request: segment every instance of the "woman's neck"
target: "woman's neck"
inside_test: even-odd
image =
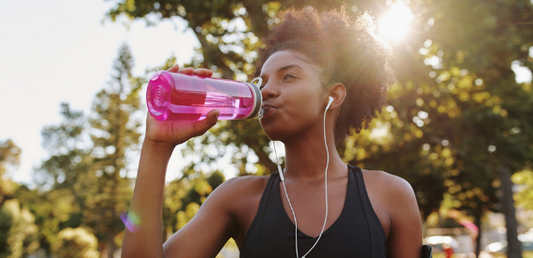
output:
[[[285,142],[286,163],[285,170],[285,176],[288,178],[307,180],[312,180],[323,179],[327,161],[327,154],[324,141],[323,130],[318,133],[308,134],[309,136],[304,135],[294,138],[290,141]],[[327,142],[329,153],[328,177],[334,176],[338,173],[343,173],[346,167],[345,163],[340,157],[337,152],[334,139],[333,130],[328,130],[327,138]]]

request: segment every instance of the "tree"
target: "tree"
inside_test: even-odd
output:
[[[423,26],[430,27],[424,34],[426,46],[421,44],[424,62],[431,65],[423,69],[416,69],[420,62],[409,65],[403,60],[403,69],[398,69],[402,81],[414,83],[417,95],[412,89],[413,101],[407,103],[422,103],[413,107],[415,112],[405,109],[412,116],[407,119],[416,119],[419,110],[429,113],[425,121],[428,126],[423,131],[436,139],[448,141],[455,160],[454,165],[459,175],[453,179],[461,179],[461,173],[470,174],[465,177],[471,186],[459,191],[469,195],[477,188],[481,199],[492,194],[487,192],[491,185],[498,185],[502,192],[499,203],[506,217],[509,257],[521,257],[520,244],[517,239],[517,226],[513,205],[510,175],[524,166],[531,157],[529,149],[531,145],[531,112],[527,107],[532,101],[531,92],[526,85],[517,84],[511,65],[516,60],[529,67],[527,59],[529,46],[533,45],[531,32],[520,30],[528,20],[533,7],[529,1],[496,1],[489,5],[480,5],[476,2],[448,1],[430,10],[433,3],[428,1],[427,11],[419,18],[423,21],[416,31],[423,32]]]
[[[19,201],[16,195],[19,185],[8,178],[7,171],[19,165],[19,159],[21,150],[13,141],[9,139],[0,143],[0,257],[21,257],[33,253],[39,246],[37,239],[37,228],[34,223],[35,219],[32,213],[26,208],[21,206]]]
[[[19,165],[19,159],[21,151],[19,147],[15,145],[13,141],[10,139],[0,143],[0,205],[2,205],[6,200],[11,198],[11,194],[12,195],[16,188],[16,184],[8,179],[7,173],[9,168],[15,167]]]
[[[219,171],[212,172],[209,176],[194,168],[194,166],[190,166],[185,169],[182,177],[174,180],[165,186],[165,194],[163,204],[163,240],[167,240],[167,235],[174,233],[192,219],[196,212],[200,206],[214,189],[224,182],[224,175]]]
[[[97,250],[97,241],[96,237],[87,230],[83,228],[80,227],[76,228],[67,228],[60,231],[58,235],[58,239],[52,247],[53,252],[60,257],[85,258],[99,258],[100,256]]]
[[[140,109],[139,91],[144,80],[133,77],[131,70],[133,66],[133,60],[128,46],[124,43],[119,50],[119,55],[113,66],[112,80],[108,87],[97,93],[93,106],[94,115],[90,120],[90,135],[93,145],[91,151],[93,163],[90,169],[98,177],[90,196],[87,197],[86,204],[87,213],[83,215],[83,222],[95,230],[101,246],[107,250],[108,257],[112,257],[117,250],[117,244],[122,241],[115,239],[124,228],[120,218],[121,213],[126,212],[128,203],[131,198],[131,183],[127,176],[129,168],[128,151],[134,151],[137,147],[140,137],[139,128],[142,124],[140,118],[135,115],[136,111]]]
[[[39,230],[38,234],[41,248],[49,255],[56,254],[62,250],[61,246],[73,241],[77,243],[79,237],[69,238],[71,234],[82,236],[96,234],[100,250],[110,256],[116,251],[123,225],[119,218],[120,213],[125,211],[128,201],[131,197],[130,179],[127,178],[128,160],[125,152],[134,150],[140,136],[137,131],[141,123],[134,115],[139,108],[138,90],[143,81],[135,78],[131,75],[132,59],[127,45],[123,45],[119,52],[119,56],[114,66],[114,78],[109,87],[98,93],[94,102],[94,115],[89,119],[80,111],[72,110],[68,103],[61,103],[61,113],[63,120],[60,124],[48,126],[43,129],[43,147],[50,153],[50,157],[43,162],[36,174],[36,180],[39,184],[39,189],[31,190],[26,187],[20,187],[14,195],[21,201],[21,205],[28,208],[35,216]],[[70,255],[83,255],[82,250],[71,250]],[[81,227],[85,228],[84,234],[80,233]],[[93,254],[93,250],[87,252]]]
[[[531,3],[524,1],[498,1],[490,5],[480,5],[475,2],[447,1],[437,4],[430,1],[412,3],[411,9],[421,11],[413,26],[413,37],[397,46],[395,67],[399,81],[390,90],[391,115],[400,117],[400,121],[387,121],[392,135],[396,137],[392,150],[379,151],[375,156],[353,161],[382,167],[391,162],[398,166],[400,171],[421,170],[418,166],[429,161],[433,164],[427,171],[427,175],[445,175],[442,179],[448,193],[452,194],[456,201],[456,207],[473,216],[478,226],[482,213],[487,210],[502,210],[506,216],[509,247],[509,257],[520,257],[520,244],[517,239],[517,225],[513,207],[511,174],[527,164],[531,157],[531,118],[531,111],[527,108],[533,99],[529,83],[517,84],[511,65],[517,61],[529,67],[528,50],[532,44],[530,32],[524,32],[520,30],[532,9]],[[397,163],[409,157],[418,161]],[[438,173],[437,166],[445,169]],[[416,193],[419,197],[427,193]],[[411,181],[416,188],[416,181]]]
[[[523,170],[515,173],[512,177],[513,183],[517,185],[518,189],[514,196],[517,206],[527,211],[533,211],[533,172],[529,166]],[[532,227],[533,225],[533,218],[530,216],[528,216],[528,220],[526,224],[527,226]]]
[[[34,214],[37,225],[39,229],[38,234],[41,249],[47,254],[52,254],[52,246],[58,239],[58,233],[64,228],[81,226],[86,197],[92,194],[86,189],[90,189],[96,180],[90,169],[93,159],[89,156],[90,144],[87,140],[87,119],[82,111],[71,109],[69,103],[61,103],[60,112],[63,119],[58,125],[45,126],[42,131],[43,141],[43,146],[50,155],[35,172],[35,181],[38,185],[37,189],[31,190],[24,186],[19,188],[16,194],[18,200]]]
[[[44,127],[41,133],[43,138],[42,145],[51,156],[43,162],[36,174],[36,180],[42,188],[55,189],[73,189],[72,194],[79,199],[84,199],[79,190],[85,188],[84,183],[88,181],[88,172],[91,163],[88,150],[90,145],[86,136],[87,120],[82,111],[72,110],[68,103],[61,103],[60,108],[60,113],[63,118],[62,122],[58,125],[52,125]]]
[[[18,199],[8,199],[0,207],[0,228],[2,229],[0,235],[0,257],[5,258],[13,257],[14,258],[24,257],[34,252],[39,247],[39,243],[37,237],[37,227],[34,223],[35,218],[27,208],[21,208]]]

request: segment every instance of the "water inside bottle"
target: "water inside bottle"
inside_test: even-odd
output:
[[[206,78],[190,75],[162,72],[161,74],[157,74],[152,77],[147,94],[148,107],[153,115],[159,120],[200,120],[205,118],[208,112],[214,109],[220,110],[219,119],[243,119],[248,118],[254,107],[254,102],[252,91],[245,83],[228,80],[211,78]]]

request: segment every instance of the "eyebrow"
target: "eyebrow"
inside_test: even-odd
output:
[[[296,68],[302,70],[303,70],[303,68],[297,64],[291,64],[286,66],[285,66],[278,69],[277,70],[276,72],[279,72],[287,70],[292,68]],[[263,76],[260,76],[264,81],[266,76],[267,79],[269,77],[267,76],[261,75]]]
[[[296,64],[291,64],[286,66],[285,66],[281,68],[280,68],[276,71],[279,71],[277,72],[287,70],[291,68],[297,68],[301,70],[302,70],[304,69],[300,66]]]

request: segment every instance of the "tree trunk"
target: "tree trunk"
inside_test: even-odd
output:
[[[98,243],[100,254],[100,258],[106,258],[106,255],[108,251],[106,250],[108,250],[106,246],[105,242],[100,242]]]
[[[114,231],[113,228],[109,234],[108,233],[109,242],[109,246],[108,253],[107,257],[110,258],[114,258],[114,255],[117,250],[117,246],[115,244],[114,239],[115,235],[113,231]]]
[[[522,249],[520,241],[518,239],[517,227],[518,225],[516,218],[515,211],[512,188],[513,184],[511,180],[511,170],[507,164],[503,164],[498,171],[498,175],[501,182],[502,196],[500,203],[505,217],[506,226],[507,230],[507,237],[508,247],[507,254],[508,258],[522,258]]]
[[[474,218],[474,223],[478,229],[478,233],[476,238],[475,241],[475,257],[479,257],[479,256],[481,249],[481,219],[483,212],[482,208],[479,208],[476,212]]]

